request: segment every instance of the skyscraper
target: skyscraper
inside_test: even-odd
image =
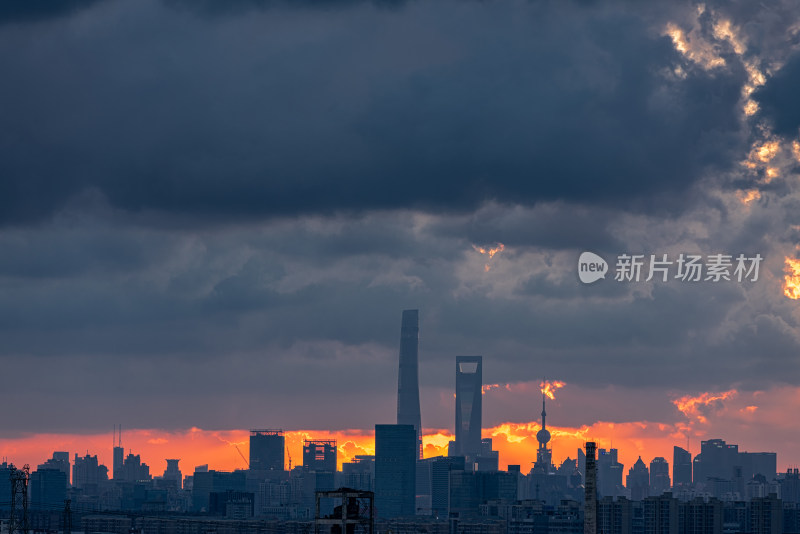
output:
[[[120,446],[114,446],[113,449],[113,465],[112,463],[113,477],[115,479],[122,477],[122,468],[124,461],[124,449]]]
[[[777,476],[777,455],[773,452],[739,452],[738,455],[737,465],[742,466],[743,476],[747,481],[756,475],[763,475],[769,481],[773,479]]]
[[[596,442],[586,442],[585,446],[586,450],[585,455],[585,484],[584,517],[584,534],[597,534],[597,497],[596,484],[597,478],[596,471],[595,458]]]
[[[673,451],[673,484],[675,487],[692,485],[692,463],[691,454],[686,450],[678,446],[674,446]]]
[[[728,444],[723,440],[719,439],[712,439],[701,441],[701,453],[696,456],[693,462],[694,482],[696,483],[700,482],[705,483],[707,479],[712,478],[731,480],[734,475],[734,466],[739,465],[738,450],[738,445]]]
[[[481,453],[482,404],[482,356],[457,356],[456,361],[456,400],[455,423],[455,454],[466,456],[469,462]]]
[[[648,468],[639,455],[638,459],[630,469],[626,481],[626,486],[630,492],[632,501],[641,501],[649,496],[650,476]]]
[[[61,451],[57,451],[53,453],[52,459],[55,465],[66,474],[68,483],[68,487],[69,485],[70,475],[71,471],[70,464],[69,452]]]
[[[249,445],[249,468],[252,470],[275,470],[282,471],[284,468],[285,438],[283,430],[265,429],[267,430],[251,430]]]
[[[136,482],[146,480],[151,480],[151,476],[149,470],[149,466],[141,461],[140,455],[135,455],[130,452],[125,459],[119,472],[119,476],[115,476],[115,480],[118,478],[126,482]]]
[[[409,424],[414,426],[417,434],[418,448],[418,458],[422,459],[421,418],[419,392],[418,367],[419,323],[419,317],[418,310],[403,310],[402,315],[399,362],[397,416],[397,423],[402,425]]]
[[[121,444],[121,426],[120,424],[118,432],[115,424],[114,429],[113,450],[112,475],[114,479],[118,479],[122,477],[122,471],[124,460],[124,450]]]
[[[81,458],[76,453],[74,457],[73,474],[72,484],[76,488],[84,491],[84,494],[88,494],[97,493],[100,485],[108,480],[106,467],[99,464],[97,455],[91,457],[88,453],[85,457]]]
[[[67,492],[67,476],[62,470],[55,468],[43,468],[37,470],[30,474],[30,493],[31,505],[36,508],[46,510],[56,509],[63,505]]]
[[[176,490],[180,490],[182,486],[183,477],[179,467],[179,459],[166,459],[167,467],[163,474],[162,478],[165,480],[169,480],[174,481]]]
[[[431,506],[432,514],[437,517],[446,517],[449,509],[450,497],[450,475],[451,471],[463,471],[465,466],[463,457],[441,457],[432,459],[431,466]]]
[[[389,518],[403,516],[413,516],[415,512],[415,504],[417,445],[416,431],[413,425],[385,425],[377,424],[375,428],[375,507],[378,517]]]
[[[37,469],[57,469],[63,472],[67,478],[67,485],[69,485],[70,471],[69,453],[56,451],[53,454],[52,458],[39,465]]]
[[[607,450],[602,448],[597,451],[597,459],[596,463],[597,469],[597,487],[599,496],[618,496],[624,494],[624,488],[622,484],[622,478],[624,465],[618,462],[618,450],[614,448]]]
[[[670,489],[669,465],[665,458],[661,457],[656,457],[651,461],[649,470],[650,478],[650,495],[654,496],[658,496]]]

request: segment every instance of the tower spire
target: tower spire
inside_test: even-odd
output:
[[[542,418],[542,429],[546,429],[546,412],[545,407],[546,395],[543,391],[542,394],[542,410],[541,414]]]
[[[546,428],[546,408],[547,382],[543,378],[541,387],[542,399],[542,410],[541,414],[542,420],[542,426],[536,437],[539,444],[537,455],[537,460],[534,468],[544,473],[549,473],[551,470],[551,452],[548,448],[548,444],[551,438],[550,432]]]

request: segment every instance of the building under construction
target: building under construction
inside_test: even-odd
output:
[[[254,429],[250,431],[250,443],[249,468],[252,470],[284,470],[285,442],[284,430],[279,429]]]
[[[337,447],[336,440],[304,440],[303,451],[303,467],[311,471],[337,472]]]
[[[362,491],[346,488],[340,488],[334,491],[316,491],[315,520],[315,534],[374,534],[374,493],[369,491]],[[325,516],[320,513],[321,507],[320,503],[322,499],[331,499],[334,503],[333,513]]]

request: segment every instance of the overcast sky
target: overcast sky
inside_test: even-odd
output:
[[[0,355],[2,370],[0,425],[6,437],[29,432],[96,432],[121,422],[128,428],[368,428],[394,419],[401,310],[420,309],[420,375],[424,427],[452,428],[455,355],[482,354],[485,383],[522,384],[546,377],[567,382],[557,423],[570,425],[648,420],[678,423],[686,418],[673,400],[706,392],[800,392],[800,315],[797,301],[784,296],[785,257],[796,258],[800,235],[800,49],[800,27],[794,2],[665,3],[624,1],[64,0],[40,2],[13,0],[0,4]],[[577,280],[577,256],[588,249],[614,262],[618,253],[763,255],[758,282],[615,282],[612,276],[587,286]],[[484,403],[486,425],[537,419],[536,390],[512,403]],[[504,245],[493,257],[479,252]]]

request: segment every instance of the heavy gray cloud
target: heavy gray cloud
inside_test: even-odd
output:
[[[49,0],[45,1],[33,0],[7,0],[0,4],[0,26],[7,24],[27,24],[40,22],[71,15],[83,9],[87,9],[101,0]]]
[[[0,26],[1,97],[12,104],[0,109],[0,360],[9,375],[30,377],[4,387],[25,405],[26,417],[0,415],[0,424],[9,431],[104,429],[122,417],[127,426],[231,428],[265,423],[290,428],[361,427],[392,419],[400,309],[420,308],[424,424],[445,427],[451,420],[452,356],[483,353],[487,383],[529,381],[548,375],[589,391],[624,391],[614,413],[611,399],[583,416],[567,403],[563,420],[578,425],[593,417],[611,421],[678,417],[665,399],[630,406],[630,396],[736,387],[747,390],[797,383],[798,319],[782,293],[783,257],[796,241],[797,188],[784,176],[768,184],[741,165],[763,130],[741,111],[749,59],[713,35],[719,12],[698,16],[694,6],[646,6],[631,3],[405,2],[387,10],[382,2],[241,2],[217,11],[221,4],[114,0],[27,18]],[[766,257],[758,283],[601,283],[586,287],[577,281],[576,262],[581,250],[593,250],[611,260],[619,253],[760,253]],[[669,21],[696,30],[725,65],[711,68],[679,52],[664,31]],[[760,25],[739,24],[751,52],[771,59],[787,56],[763,25],[782,23],[781,17],[762,16]],[[757,95],[765,114],[791,106],[776,96],[792,81],[796,63],[788,62]],[[525,410],[487,408],[491,421],[524,418]],[[759,187],[761,197],[743,204],[735,189]],[[338,401],[337,416],[308,408],[331,402]],[[492,259],[477,249],[506,245]],[[262,406],[282,406],[266,418]]]
[[[756,93],[756,98],[760,102],[763,112],[763,116],[769,120],[777,133],[790,137],[796,137],[800,131],[800,105],[796,96],[800,91],[800,54],[795,54],[786,65],[782,67],[768,83]]]
[[[231,415],[223,405],[290,404],[273,422],[289,427],[371,426],[376,411],[392,406],[400,310],[411,307],[422,309],[422,386],[429,391],[448,391],[452,386],[452,358],[457,354],[485,354],[486,383],[535,380],[544,375],[561,378],[579,388],[611,383],[626,388],[703,389],[791,382],[797,375],[795,326],[765,265],[760,284],[622,284],[608,280],[596,286],[581,286],[574,275],[578,249],[556,249],[534,245],[513,245],[490,260],[473,249],[471,240],[453,233],[460,216],[433,216],[408,212],[384,212],[357,219],[317,217],[194,230],[149,228],[129,224],[127,216],[62,214],[52,225],[4,231],[1,247],[11,253],[1,266],[3,360],[15,371],[33,363],[43,396],[29,399],[32,412],[48,409],[44,399],[62,396],[75,408],[105,399],[95,422],[50,413],[35,421],[58,419],[58,426],[102,424],[105,419],[124,414],[129,425],[178,426],[185,405],[193,406],[191,424],[207,427],[245,427],[252,423],[253,411],[244,408]],[[612,231],[620,225],[652,237],[653,251],[689,250],[705,241],[686,238],[676,244],[668,230],[660,238],[653,228],[663,224],[657,216],[635,224],[602,208],[598,212]],[[345,391],[341,402],[349,416],[331,421],[329,415],[305,408]],[[453,416],[449,405],[426,406],[426,424],[444,426]],[[727,250],[748,227],[746,220],[726,238],[724,227],[705,239]],[[507,210],[519,217],[548,224],[552,207]],[[152,402],[177,403],[173,409],[140,413],[136,399],[144,393]],[[627,420],[640,412],[605,413],[606,420]],[[24,383],[7,387],[7,394],[31,395]],[[8,428],[31,429],[18,419],[6,418]],[[630,246],[636,239],[617,230],[621,246]],[[368,397],[378,399],[366,413],[358,408]],[[552,222],[567,225],[558,209]],[[689,218],[674,224],[689,227],[697,223]],[[575,233],[589,217],[576,219]]]
[[[598,5],[456,2],[445,1],[387,10],[359,3],[345,10],[248,10],[249,16],[198,19],[180,10],[164,10],[159,3],[112,2],[53,26],[10,28],[3,33],[0,63],[9,74],[0,95],[13,105],[3,112],[6,134],[0,137],[2,220],[6,222],[41,220],[85,188],[97,188],[116,206],[130,211],[155,210],[199,218],[239,218],[378,209],[470,210],[489,200],[529,204],[554,199],[618,206],[677,207],[674,199],[711,169],[726,170],[743,144],[737,108],[744,71],[736,66],[711,74],[699,68],[688,69],[686,80],[669,75],[681,57],[646,17]]]

